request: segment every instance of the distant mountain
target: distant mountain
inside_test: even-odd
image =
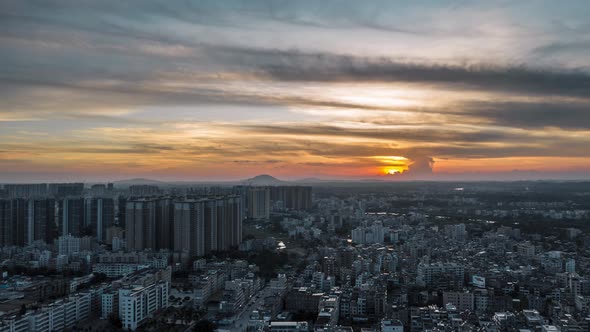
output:
[[[249,179],[243,180],[242,183],[255,186],[267,186],[284,185],[288,183],[286,182],[278,179],[272,176],[265,174],[261,175],[259,175]]]
[[[164,185],[167,183],[159,181],[150,179],[142,178],[134,178],[132,179],[116,181],[114,182],[114,186],[121,187],[126,187],[134,185]]]

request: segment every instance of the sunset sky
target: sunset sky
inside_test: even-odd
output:
[[[0,182],[65,181],[102,181],[141,177],[163,180],[237,180],[264,173],[283,179],[319,178],[332,179],[435,180],[464,179],[590,179],[590,1],[258,1],[254,0],[234,1],[49,1],[4,0],[0,2]]]

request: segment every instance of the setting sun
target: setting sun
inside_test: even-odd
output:
[[[388,175],[392,175],[401,174],[408,170],[410,165],[412,161],[405,157],[401,156],[375,156],[374,158],[383,165],[379,167],[381,174]]]
[[[399,174],[403,172],[403,169],[398,168],[394,167],[385,167],[383,170],[383,172],[387,175],[392,175]]]

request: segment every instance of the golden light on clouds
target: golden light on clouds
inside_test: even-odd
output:
[[[392,2],[380,3],[377,16],[360,0],[315,7],[300,1],[281,9],[279,14],[262,5],[198,2],[167,2],[162,9],[140,1],[132,10],[139,17],[155,18],[145,25],[124,8],[105,2],[90,9],[85,2],[74,2],[72,6],[40,9],[23,2],[9,11],[16,19],[3,21],[7,36],[1,36],[0,93],[0,179],[33,179],[35,174],[45,174],[44,180],[57,180],[51,175],[57,171],[83,180],[93,174],[104,179],[128,175],[185,180],[202,179],[240,179],[263,173],[294,179],[310,177],[331,178],[433,179],[450,174],[510,174],[515,170],[550,171],[567,180],[574,173],[590,175],[590,58],[576,47],[558,47],[566,34],[570,40],[585,40],[589,29],[568,26],[576,18],[564,11],[562,3],[489,5],[474,1],[458,10],[441,1],[426,7],[400,6]],[[473,33],[474,22],[487,22]],[[103,29],[116,26],[116,36]],[[174,13],[186,13],[187,21]]]
[[[379,174],[389,175],[393,175],[402,174],[410,168],[411,162],[408,158],[401,156],[376,156],[372,158],[377,160],[380,164],[385,164],[377,167]]]
[[[404,172],[403,171],[397,168],[393,167],[383,167],[384,171],[383,173],[387,175],[393,175],[398,174],[402,172]]]

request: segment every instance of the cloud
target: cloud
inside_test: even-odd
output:
[[[500,102],[466,103],[463,107],[462,113],[469,117],[489,120],[492,124],[509,127],[528,128],[558,127],[561,128],[585,130],[590,129],[590,102],[523,102],[519,103],[513,102]]]
[[[411,162],[408,171],[403,173],[403,175],[412,176],[417,176],[432,175],[433,171],[433,167],[435,162],[432,157],[422,157],[418,158],[414,157]]]
[[[425,180],[432,179],[434,174],[433,173],[433,169],[435,161],[432,157],[422,156],[414,156],[409,158],[408,169],[404,171],[397,173],[387,173],[386,175],[395,179],[404,180],[418,180],[416,179]]]
[[[35,171],[64,168],[81,174],[113,172],[142,172],[157,174],[220,174],[224,168],[236,174],[274,168],[297,164],[293,172],[325,174],[336,168],[340,176],[372,174],[377,166],[374,156],[403,155],[412,163],[404,178],[433,177],[433,160],[439,160],[518,157],[535,158],[589,157],[590,117],[590,76],[584,36],[588,29],[585,17],[562,11],[564,6],[546,3],[548,10],[524,17],[520,13],[537,5],[517,3],[456,5],[437,1],[418,6],[379,1],[369,3],[332,1],[227,1],[166,1],[96,2],[61,0],[50,3],[8,0],[0,3],[0,139],[13,168],[19,161],[35,160]],[[42,130],[47,137],[26,134]],[[568,62],[550,60],[565,57]]]
[[[569,54],[575,53],[574,54],[578,55],[579,53],[587,55],[590,54],[590,40],[575,40],[577,41],[558,42],[554,42],[541,46],[535,48],[531,51],[534,55],[551,56]],[[587,28],[590,28],[590,24]]]
[[[250,165],[255,164],[275,164],[283,162],[281,160],[277,160],[271,159],[269,160],[234,160],[233,163],[240,164]]]
[[[511,142],[519,140],[523,141],[529,139],[542,139],[542,137],[535,137],[533,133],[524,131],[516,132],[507,132],[502,130],[453,127],[442,128],[428,125],[417,126],[413,125],[376,126],[364,128],[355,128],[322,124],[307,123],[296,125],[279,124],[259,125],[242,124],[237,127],[252,134],[265,134],[275,136],[281,136],[293,138],[302,137],[333,137],[337,138],[354,137],[367,139],[412,142],[446,142],[450,143],[457,142],[477,142],[481,143],[492,142]]]
[[[489,65],[483,64],[449,65],[432,63],[402,62],[387,58],[374,58],[322,53],[307,53],[295,51],[231,48],[214,48],[209,52],[219,55],[223,60],[253,66],[272,79],[283,81],[346,82],[386,82],[435,84],[449,87],[481,89],[508,93],[543,94],[586,97],[590,94],[590,74],[584,71],[564,70],[545,68],[536,68],[524,65],[514,66]]]
[[[435,156],[453,158],[477,158],[523,156],[590,156],[582,147],[590,143],[587,134],[578,134],[566,131],[554,130],[542,132],[518,129],[514,130],[492,129],[481,127],[468,127],[459,125],[453,127],[439,128],[435,126],[385,126],[365,129],[313,124],[295,126],[275,124],[273,125],[242,125],[238,128],[251,135],[267,135],[277,142],[283,140],[299,144],[298,149],[322,156],[381,156],[386,155],[417,156]],[[345,144],[340,143],[342,138],[356,138],[357,142]],[[261,149],[273,147],[256,144]]]

